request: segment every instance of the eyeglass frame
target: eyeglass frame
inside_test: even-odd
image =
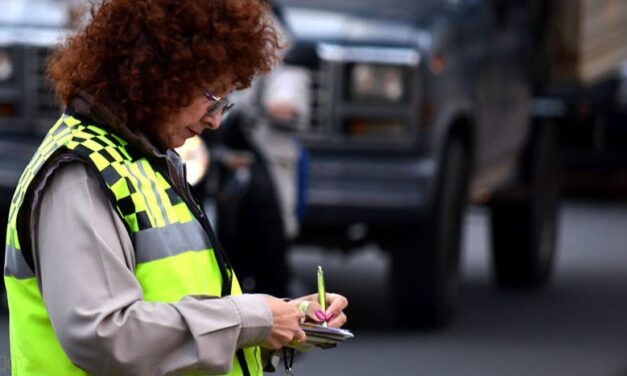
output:
[[[234,103],[229,102],[227,97],[218,97],[214,95],[209,91],[207,89],[201,88],[203,95],[209,100],[213,102],[206,111],[207,114],[212,115],[216,113],[221,110],[222,115],[226,114],[228,111],[234,107]]]

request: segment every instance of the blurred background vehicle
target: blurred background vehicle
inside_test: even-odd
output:
[[[559,183],[557,139],[571,151],[597,159],[608,150],[614,160],[623,155],[620,138],[625,136],[626,74],[617,69],[625,56],[627,7],[621,0],[429,0],[378,2],[366,0],[343,2],[324,0],[280,0],[295,41],[285,62],[311,71],[311,123],[298,137],[311,153],[307,202],[299,243],[351,249],[365,243],[376,242],[392,255],[391,290],[399,324],[441,326],[451,320],[458,302],[461,217],[468,202],[484,204],[492,211],[493,272],[500,286],[540,287],[549,281],[554,256]],[[43,74],[48,50],[81,22],[82,1],[5,0],[0,17],[0,197],[1,233],[14,187],[21,172],[46,131],[61,111]],[[180,151],[188,163],[190,181],[204,194],[212,191],[206,146],[196,138]],[[568,164],[577,179],[580,166]]]
[[[287,62],[310,66],[317,78],[314,122],[302,138],[311,152],[309,197],[300,242],[349,248],[374,240],[392,256],[391,290],[399,324],[440,326],[450,322],[458,302],[461,219],[469,197],[476,203],[498,195],[493,201],[495,265],[499,283],[517,285],[543,285],[550,275],[555,239],[557,192],[552,128],[543,122],[534,122],[529,113],[532,99],[530,66],[526,60],[532,50],[531,20],[523,7],[512,2],[472,1],[447,2],[423,1],[376,4],[363,2],[338,3],[317,1],[316,9],[302,7],[303,3],[291,2],[284,10],[298,42]]]
[[[596,195],[600,194],[623,197],[627,187],[627,61],[619,71],[586,88],[571,88],[562,98],[557,108],[561,114],[556,121],[558,127],[564,162],[564,181],[566,192],[582,195]]]
[[[532,288],[544,286],[550,279],[554,257],[559,202],[558,121],[569,121],[571,106],[557,113],[556,106],[567,102],[574,92],[586,91],[616,69],[626,55],[627,36],[621,27],[627,16],[625,7],[615,1],[529,1],[513,0],[352,2],[283,0],[285,16],[297,40],[285,62],[311,68],[314,77],[311,127],[300,136],[311,153],[307,208],[298,242],[350,249],[367,242],[375,242],[392,255],[391,288],[398,324],[440,326],[450,322],[458,303],[461,220],[467,201],[489,205],[492,221],[493,274],[499,286]]]

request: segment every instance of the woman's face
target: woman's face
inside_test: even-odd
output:
[[[169,118],[157,126],[156,135],[167,148],[172,149],[182,146],[188,138],[198,135],[207,128],[216,130],[219,126],[223,115],[222,110],[213,112],[208,111],[216,102],[207,97],[200,87],[194,95],[194,98],[189,105],[172,114]],[[212,85],[223,88],[210,93],[218,97],[226,96],[230,90],[224,89],[225,85]]]

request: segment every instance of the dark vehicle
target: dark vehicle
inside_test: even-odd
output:
[[[553,99],[545,101],[543,107],[551,111],[557,125],[563,157],[564,187],[567,192],[587,194],[591,193],[612,194],[623,197],[627,183],[627,64],[622,71],[585,88],[559,87],[560,91],[553,95]]]
[[[0,14],[0,236],[4,243],[7,217],[12,196],[22,171],[27,164],[45,133],[58,117],[61,111],[50,86],[44,77],[45,61],[50,48],[68,33],[64,26],[67,22],[67,8],[62,4],[43,1],[32,1],[27,4],[13,2]],[[4,246],[1,246],[0,257],[4,262]],[[2,280],[0,287],[1,291],[4,284]]]
[[[60,108],[56,103],[50,86],[43,77],[46,57],[50,46],[59,36],[59,30],[18,29],[14,27],[7,29],[0,27],[0,191],[1,203],[4,208],[10,199],[21,172],[34,152],[34,148],[47,130],[60,114]],[[32,39],[36,33],[36,39]]]
[[[558,189],[554,126],[531,116],[533,94],[532,81],[533,21],[524,1],[420,1],[352,2],[284,0],[284,12],[295,42],[286,62],[310,67],[314,81],[314,118],[309,130],[299,136],[311,152],[308,200],[300,243],[349,247],[374,240],[392,254],[391,291],[400,325],[442,326],[450,320],[458,303],[460,251],[462,213],[468,202],[488,203],[491,208],[494,279],[501,286],[530,287],[545,286],[552,272],[557,225]]]
[[[531,100],[543,83],[533,78],[533,52],[537,50],[537,18],[524,0],[428,0],[373,2],[363,0],[344,2],[325,0],[280,0],[295,41],[286,62],[310,68],[313,80],[312,123],[300,137],[311,153],[308,201],[300,242],[321,245],[350,247],[374,240],[392,253],[391,285],[400,324],[442,325],[450,320],[458,302],[461,216],[468,201],[490,205],[492,216],[493,260],[496,281],[501,286],[538,287],[548,282],[554,257],[558,186],[554,143],[555,131],[540,102]],[[0,14],[0,212],[0,233],[5,229],[6,214],[17,180],[48,127],[61,112],[43,75],[47,52],[66,32],[67,17],[60,1],[30,0],[21,18],[11,19],[11,11]],[[184,152],[194,180],[204,185],[207,162],[204,145],[196,140]]]

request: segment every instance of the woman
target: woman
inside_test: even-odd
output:
[[[288,302],[266,295],[242,295],[235,273],[220,248],[204,213],[185,183],[185,168],[173,149],[207,128],[218,129],[223,114],[231,107],[225,95],[249,85],[255,74],[268,72],[277,58],[277,36],[267,17],[267,6],[259,0],[105,0],[93,13],[88,25],[53,54],[48,71],[59,97],[68,109],[51,129],[25,171],[14,196],[9,219],[5,272],[10,312],[10,333],[13,374],[25,375],[78,375],[91,374],[114,375],[207,374],[262,375],[261,347],[272,350],[306,338],[298,323],[303,318],[316,322],[327,320],[334,327],[345,323],[346,298],[329,293],[330,307],[323,313],[312,295]]]

